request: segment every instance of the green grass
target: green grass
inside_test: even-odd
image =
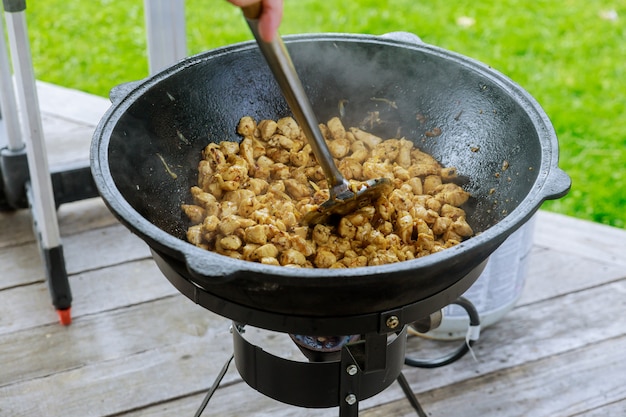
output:
[[[626,101],[626,5],[623,1],[607,2],[590,2],[586,0],[536,0],[532,2],[507,0],[477,2],[468,0],[433,0],[418,2],[411,0],[360,0],[341,2],[314,0],[287,0],[281,34],[312,32],[343,32],[377,34],[400,30],[418,33],[425,42],[464,54],[488,64],[504,73],[528,90],[542,105],[550,117],[559,136],[561,153],[561,166],[573,179],[573,188],[566,198],[544,204],[545,209],[619,227],[626,227]],[[122,82],[143,78],[148,75],[142,0],[28,1],[28,19],[36,74],[39,79],[105,96],[111,87]],[[188,47],[191,54],[251,38],[238,10],[222,0],[186,0]],[[617,19],[611,19],[611,10],[617,13]]]

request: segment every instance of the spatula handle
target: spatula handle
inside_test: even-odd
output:
[[[298,76],[290,56],[281,38],[278,34],[269,42],[263,40],[259,34],[258,25],[258,17],[262,11],[261,3],[256,3],[252,6],[242,7],[244,15],[261,51],[298,123],[302,129],[312,149],[314,154],[324,173],[329,184],[329,189],[332,199],[348,190],[348,183],[337,168],[319,127],[318,122],[309,100]]]
[[[247,6],[242,6],[241,8],[244,15],[246,19],[252,19],[256,20],[260,17],[262,10],[262,4],[260,1]]]

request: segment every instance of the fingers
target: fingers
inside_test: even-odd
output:
[[[272,41],[277,32],[283,15],[283,0],[263,0],[263,6],[262,13],[259,20],[259,32],[263,40],[267,42]]]
[[[227,0],[231,3],[237,6],[242,7],[250,5],[258,2],[262,2],[262,12],[259,18],[259,33],[264,41],[268,42],[272,40],[277,32],[283,15],[283,0]]]
[[[250,5],[256,3],[263,1],[261,0],[227,0],[231,3],[237,6],[241,7]]]

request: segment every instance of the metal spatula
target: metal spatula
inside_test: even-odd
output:
[[[330,198],[315,210],[306,214],[302,220],[303,224],[315,224],[327,222],[332,215],[345,215],[367,205],[381,195],[391,191],[392,187],[391,181],[386,178],[373,179],[363,183],[356,191],[352,190],[348,182],[338,170],[321,132],[315,115],[286,48],[280,36],[276,34],[271,42],[264,41],[259,34],[258,25],[258,19],[262,10],[261,2],[241,8],[260,49],[272,72],[289,106],[312,148],[313,152],[325,175],[329,185]]]

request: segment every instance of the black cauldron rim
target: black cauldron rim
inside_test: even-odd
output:
[[[294,285],[294,280],[298,280],[298,286],[305,292],[307,287],[317,287],[332,283],[332,287],[340,286],[358,277],[360,286],[378,282],[388,275],[413,277],[421,271],[440,267],[463,268],[458,265],[474,257],[472,261],[476,266],[485,259],[512,233],[524,224],[538,209],[545,200],[559,198],[567,193],[571,184],[569,176],[558,167],[558,144],[556,134],[548,117],[533,97],[509,78],[485,64],[464,56],[435,46],[372,35],[323,33],[285,36],[286,44],[311,41],[369,42],[387,46],[414,49],[441,57],[488,77],[490,81],[509,94],[524,108],[542,140],[540,165],[536,167],[537,175],[528,195],[509,213],[497,223],[471,238],[452,248],[422,258],[386,265],[334,270],[322,269],[294,269],[231,259],[222,255],[204,250],[170,234],[143,218],[124,198],[113,181],[108,161],[108,142],[116,121],[146,90],[172,75],[202,62],[208,56],[215,58],[225,54],[256,48],[255,42],[245,42],[227,46],[195,55],[144,80],[125,84],[113,89],[111,95],[113,104],[103,117],[95,131],[91,151],[92,171],[99,191],[105,202],[116,217],[157,252],[184,263],[190,275],[189,279],[201,286],[220,285],[248,273],[266,277],[268,286]]]

